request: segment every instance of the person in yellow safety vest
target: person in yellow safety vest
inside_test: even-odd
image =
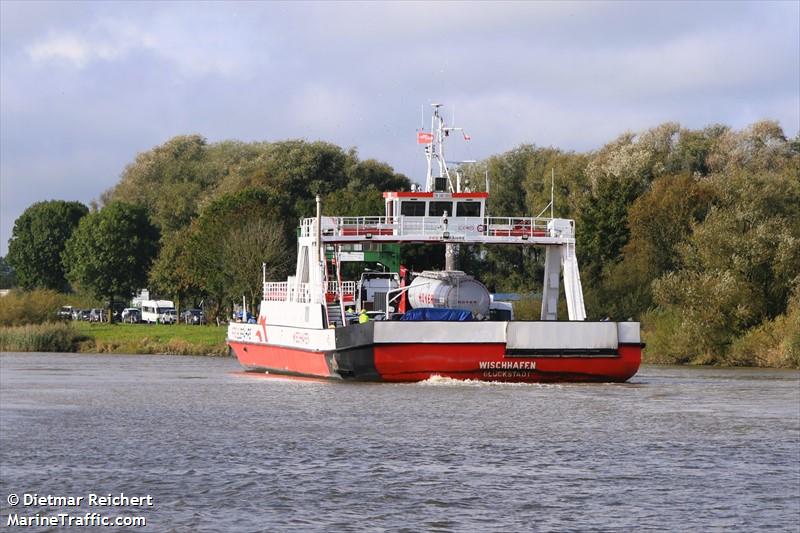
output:
[[[369,318],[365,309],[362,309],[359,315],[359,324],[367,323],[369,320]]]

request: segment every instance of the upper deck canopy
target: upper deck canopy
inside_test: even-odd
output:
[[[453,193],[443,192],[425,192],[400,191],[396,192],[384,192],[383,197],[387,199],[408,198],[447,198],[451,197],[457,199],[464,199],[468,198],[477,199],[486,199],[490,195],[486,192],[457,192]]]
[[[321,242],[333,244],[370,241],[388,243],[409,243],[413,242],[536,245],[556,245],[574,243],[574,224],[572,220],[541,217],[486,217],[487,192],[384,192],[386,216],[360,217],[320,217]],[[316,238],[316,218],[303,219],[300,237]]]

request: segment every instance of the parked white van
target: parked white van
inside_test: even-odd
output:
[[[141,306],[141,321],[145,323],[175,323],[176,314],[173,302],[166,300],[143,300]]]

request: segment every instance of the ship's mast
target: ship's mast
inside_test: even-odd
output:
[[[444,104],[432,103],[433,111],[431,119],[431,128],[430,141],[425,148],[427,164],[426,185],[425,192],[461,192],[461,179],[454,185],[444,154],[444,140],[452,132],[459,131],[463,132],[463,128],[448,126],[447,127],[440,111]],[[433,175],[436,168],[437,174]]]
[[[456,172],[456,182],[454,186],[447,164],[444,152],[444,140],[452,131],[459,131],[464,132],[462,128],[446,126],[440,111],[444,104],[432,103],[433,111],[431,119],[431,132],[430,141],[425,148],[427,163],[426,192],[451,192],[460,193],[462,184],[460,174]],[[445,243],[445,270],[450,271],[459,270],[459,245],[455,243]],[[438,165],[438,175],[433,176],[434,162]],[[469,138],[464,134],[465,140]],[[448,215],[453,216],[454,212]]]

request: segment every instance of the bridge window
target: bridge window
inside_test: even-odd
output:
[[[431,201],[429,205],[429,216],[442,216],[446,210],[448,216],[453,216],[453,203],[449,201]]]
[[[421,201],[403,201],[401,204],[401,215],[406,216],[425,216],[425,209],[426,203]]]
[[[481,206],[481,202],[457,202],[457,217],[480,217]]]

